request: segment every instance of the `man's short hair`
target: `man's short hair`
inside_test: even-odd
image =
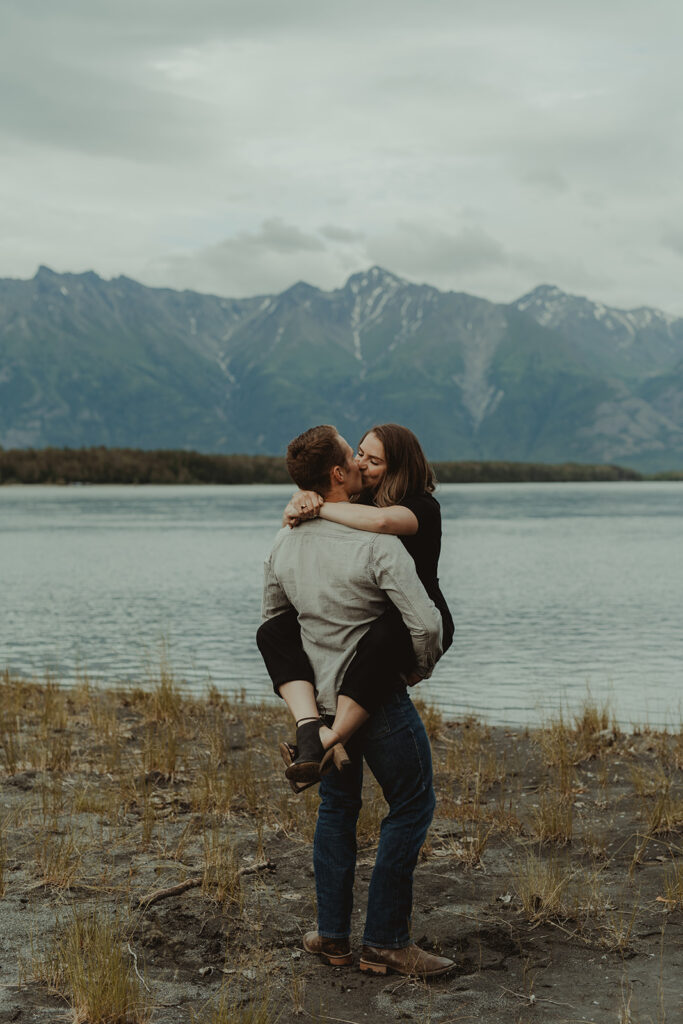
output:
[[[330,425],[320,425],[309,429],[291,441],[287,450],[286,462],[288,471],[292,479],[301,490],[312,490],[324,495],[330,490],[330,474],[333,466],[342,466],[346,464],[347,454],[342,446],[337,429]]]

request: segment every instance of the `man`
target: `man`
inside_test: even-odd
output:
[[[384,974],[389,970],[428,978],[451,970],[454,961],[427,953],[410,942],[413,872],[435,808],[430,749],[425,729],[404,687],[397,689],[346,744],[352,763],[342,772],[334,770],[320,780],[320,804],[314,842],[314,863],[318,910],[318,929],[304,935],[304,948],[336,966],[352,962],[349,940],[356,856],[356,824],[361,805],[363,758],[379,782],[390,809],[381,826],[380,840],[370,885],[360,969]],[[397,607],[411,635],[418,675],[428,677],[441,649],[441,617],[417,577],[413,561],[397,537],[354,530],[316,518],[294,530],[282,529],[266,564],[263,609],[265,620],[294,608],[298,611],[303,646],[314,670],[317,702],[321,711],[334,711],[338,689],[357,644],[372,623],[386,608],[388,597]],[[317,490],[329,502],[347,501],[361,489],[360,473],[349,445],[331,425],[309,430],[289,444],[287,462],[290,475],[302,490]]]

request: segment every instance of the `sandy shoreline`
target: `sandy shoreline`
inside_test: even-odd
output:
[[[151,690],[103,691],[83,685],[72,690],[0,676],[0,1021],[107,1020],[88,993],[94,986],[114,1021],[266,1023],[299,1015],[302,1020],[439,1022],[477,1020],[483,1024],[578,1021],[671,1024],[683,1018],[683,731],[622,733],[598,708],[538,730],[484,726],[474,720],[447,721],[428,709],[423,713],[433,742],[438,803],[436,816],[415,875],[414,940],[457,960],[454,974],[426,985],[396,976],[368,977],[356,968],[330,969],[302,951],[301,934],[315,924],[311,847],[317,801],[315,788],[295,797],[284,780],[276,742],[291,731],[281,708],[230,701],[213,692],[202,700],[179,695],[171,676],[162,672]],[[359,829],[354,946],[358,951],[368,883],[384,801],[369,778]],[[186,889],[149,904],[149,894],[190,881]],[[126,1012],[114,1013],[116,971]]]

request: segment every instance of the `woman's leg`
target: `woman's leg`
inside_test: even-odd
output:
[[[314,720],[320,720],[319,736],[324,750],[335,744],[340,739],[335,730],[331,729],[322,722],[315,698],[315,689],[310,681],[296,679],[280,684],[278,692],[285,701],[296,723]]]
[[[272,681],[274,692],[283,696],[281,689],[282,684],[292,681],[306,682],[314,695],[313,681],[314,673],[309,660],[303,649],[299,624],[296,609],[291,609],[262,623],[256,634],[257,643]]]
[[[345,674],[338,697],[337,710],[332,728],[343,744],[367,721],[370,716],[392,694],[402,689],[405,685],[401,679],[401,673],[409,673],[415,660],[410,636],[396,608],[392,605],[384,614],[374,621],[359,643],[354,657]]]
[[[374,622],[359,643],[356,653],[346,672],[338,697],[337,713],[332,728],[343,744],[390,697],[404,688],[405,684],[402,677],[410,674],[414,666],[414,653],[409,632],[395,606],[391,606]],[[442,617],[443,623],[444,651],[451,645],[454,631],[453,622],[447,607],[443,601]]]
[[[295,608],[262,623],[257,632],[257,643],[272,681],[274,690],[284,699],[296,723],[320,719],[320,714],[317,706],[313,682],[314,674],[308,658],[303,649],[299,624]],[[320,740],[325,751],[337,741],[335,733],[322,722],[319,728]]]
[[[316,702],[313,684],[307,680],[298,679],[286,682],[280,685],[278,692],[285,702],[295,721],[320,717]]]

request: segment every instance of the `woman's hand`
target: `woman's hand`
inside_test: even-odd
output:
[[[296,527],[303,521],[317,517],[325,500],[316,492],[310,491],[296,491],[284,511],[283,518],[283,526]]]

